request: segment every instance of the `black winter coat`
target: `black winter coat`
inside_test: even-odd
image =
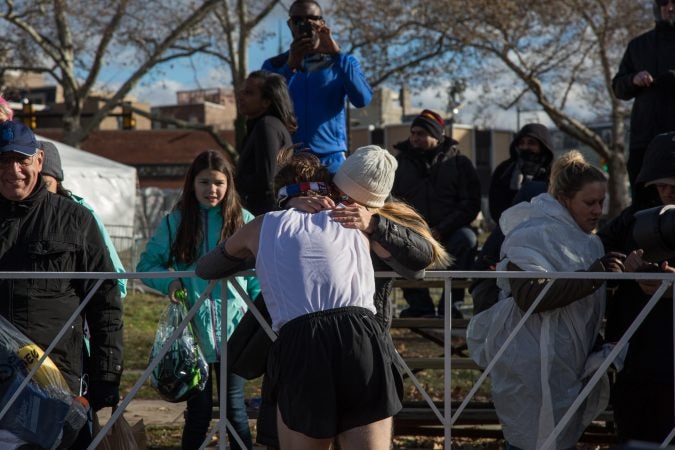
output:
[[[673,300],[669,298],[661,298],[631,339],[623,370],[619,376],[633,380],[647,382],[673,382]],[[613,295],[608,295],[607,308],[606,340],[610,342],[618,341],[651,297],[641,290],[637,282],[630,280],[619,281]],[[616,251],[627,254],[638,248],[633,236],[634,216],[635,210],[630,206],[598,232],[607,252]],[[670,260],[670,265],[675,264],[675,260]]]
[[[238,159],[235,180],[236,188],[241,198],[244,207],[256,216],[277,209],[275,193],[273,187],[273,180],[276,169],[276,158],[280,149],[293,143],[288,130],[281,120],[271,114],[247,121],[248,133],[246,137]]]
[[[515,135],[510,145],[510,155],[509,159],[499,164],[495,169],[492,175],[489,190],[489,210],[492,220],[496,223],[498,223],[502,213],[514,204],[514,199],[519,189],[511,189],[511,180],[515,170],[521,170],[518,166],[518,154],[517,145],[520,139],[524,136],[529,136],[538,140],[541,145],[541,149],[547,156],[547,162],[541,169],[540,173],[532,177],[531,181],[541,181],[548,184],[549,180],[551,167],[554,156],[553,151],[553,146],[548,133],[542,125],[538,124],[527,124]]]
[[[15,202],[0,197],[0,271],[69,272],[115,272],[107,249],[94,218],[87,209],[65,197],[49,193],[41,179],[33,192],[25,201]],[[83,353],[83,316],[85,316],[91,332],[91,364],[89,374],[90,382],[103,382],[119,383],[122,371],[123,324],[121,299],[116,280],[105,280],[93,296],[82,314],[78,317],[51,354],[51,358],[60,370],[74,393],[79,393],[79,379],[82,372],[81,361]],[[47,348],[67,320],[98,280],[60,279],[1,279],[0,284],[0,314],[5,317],[29,338],[43,349]]]
[[[439,233],[442,239],[448,238],[454,231],[470,225],[480,211],[481,203],[480,181],[473,163],[454,146],[455,141],[445,138],[435,150],[424,150],[413,148],[408,139],[394,146],[400,151],[397,157],[398,162],[392,194],[396,197],[403,200],[418,211],[432,228]]]
[[[381,216],[375,216],[377,223],[376,229],[370,236],[371,240],[377,242],[391,254],[393,259],[410,271],[416,271],[423,276],[423,270],[430,265],[433,259],[433,251],[430,243],[414,231],[396,224]],[[390,296],[393,285],[393,279],[389,278],[377,277],[375,281],[375,290],[374,301],[377,313],[377,317],[385,330],[390,329],[393,312]],[[371,250],[371,257],[375,271],[392,271],[391,267]]]
[[[661,133],[675,130],[675,27],[662,21],[657,23],[655,28],[631,40],[625,52],[617,73],[612,80],[613,93],[620,99],[625,100],[635,99],[632,108],[630,126],[630,148],[646,148],[653,137]],[[634,85],[632,80],[635,74],[644,70],[648,71],[656,81],[652,86],[645,88]]]

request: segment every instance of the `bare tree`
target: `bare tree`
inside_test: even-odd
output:
[[[447,16],[445,12],[438,14],[439,5],[447,2],[431,2],[427,0],[372,0],[367,2],[351,1],[335,2],[330,12],[329,26],[334,23],[338,41],[345,52],[359,54],[362,68],[372,86],[376,86],[386,82],[395,82],[417,88],[446,79],[462,65],[463,54],[457,51],[457,41],[453,39],[445,22]]]
[[[471,88],[482,87],[492,101],[508,109],[528,97],[541,107],[560,130],[587,145],[607,162],[610,175],[610,214],[615,215],[628,201],[626,167],[624,153],[624,124],[627,112],[626,105],[616,99],[611,88],[611,79],[629,39],[650,26],[651,1],[629,2],[622,0],[560,0],[554,3],[537,0],[502,0],[497,4],[490,0],[428,2],[423,0],[402,1],[373,0],[369,2],[340,2],[335,8],[340,30],[348,36],[352,51],[360,53],[362,64],[373,84],[396,81],[421,86],[443,86],[443,82],[464,83]],[[579,118],[579,110],[594,111],[597,118],[608,118],[612,124],[612,138],[607,142]]]
[[[65,109],[64,116],[64,142],[77,146],[119,105],[139,81],[154,68],[175,59],[189,56],[202,49],[204,43],[191,39],[190,31],[197,25],[221,2],[217,0],[207,0],[190,2],[176,1],[158,3],[139,0],[117,0],[111,1],[89,0],[4,0],[0,10],[0,21],[5,23],[0,29],[0,38],[12,52],[2,69],[49,74],[63,89]],[[108,101],[86,121],[81,120],[85,102],[95,94],[96,90],[108,90]],[[104,67],[113,65],[118,73],[124,73],[123,81],[115,86],[105,83],[101,76]]]
[[[532,0],[504,0],[497,9],[488,0],[477,0],[472,2],[454,2],[451,12],[455,18],[448,31],[468,49],[473,49],[481,56],[483,72],[476,75],[488,89],[498,90],[503,107],[509,108],[517,104],[525,96],[531,96],[560,130],[587,145],[607,162],[610,176],[609,191],[610,197],[609,216],[617,214],[628,202],[627,177],[624,150],[626,107],[613,94],[611,80],[629,39],[648,26],[651,12],[647,2],[627,2],[620,0],[560,0],[554,4]],[[608,118],[613,130],[609,142],[578,118],[579,109],[595,112],[596,118]],[[499,73],[506,68],[520,84],[500,83]],[[573,101],[576,109],[569,107]]]

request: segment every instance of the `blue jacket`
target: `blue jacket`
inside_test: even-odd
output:
[[[332,173],[338,169],[345,157],[344,153],[347,149],[345,110],[345,99],[348,98],[351,104],[358,108],[367,106],[372,98],[372,91],[356,59],[351,55],[341,53],[333,56],[326,56],[324,62],[327,67],[308,71],[292,71],[287,64],[288,51],[264,62],[262,69],[280,74],[286,78],[298,123],[298,130],[292,135],[294,143],[301,143],[317,154]]]
[[[214,248],[218,243],[223,224],[220,205],[212,208],[201,207],[203,234],[206,238],[193,264],[169,263],[170,247],[174,241],[181,218],[181,211],[174,211],[161,220],[156,230],[148,242],[137,266],[138,272],[168,272],[170,264],[177,271],[189,271],[194,269],[198,258]],[[210,297],[206,300],[193,318],[192,323],[205,358],[209,363],[218,362],[221,337],[221,318],[220,313],[222,293],[220,282],[214,289]],[[227,293],[228,306],[227,311],[227,337],[229,338],[246,311],[246,304],[233,287],[228,282]],[[208,282],[199,278],[180,278],[187,292],[187,309],[193,305],[207,286]],[[256,277],[235,277],[252,300],[261,292]],[[167,295],[172,279],[144,279],[143,283]],[[243,210],[244,223],[252,220],[253,216],[248,211]]]

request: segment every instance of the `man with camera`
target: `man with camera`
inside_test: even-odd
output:
[[[668,289],[663,297],[649,314],[631,339],[623,368],[617,375],[612,398],[617,433],[620,441],[637,440],[661,443],[669,433],[675,422],[674,410],[673,367],[673,307],[672,290]],[[629,254],[624,263],[625,272],[675,272],[675,248],[672,244],[673,229],[662,229],[665,224],[673,225],[673,221],[663,220],[673,212],[663,213],[661,208],[665,205],[675,205],[675,131],[658,135],[649,143],[642,168],[636,180],[637,186],[660,200],[661,207],[646,209],[634,203],[598,232],[607,252],[613,251]],[[610,342],[619,340],[662,282],[658,280],[624,280],[617,283],[612,296],[608,294],[607,311],[606,340]]]
[[[316,154],[331,173],[335,173],[345,159],[347,148],[347,135],[345,115],[345,99],[348,98],[351,104],[358,108],[367,106],[372,98],[372,91],[355,57],[342,53],[322,15],[320,5],[312,0],[297,0],[289,7],[289,19],[287,23],[293,36],[293,41],[289,50],[265,61],[261,69],[280,74],[286,78],[293,102],[299,128],[293,135],[293,141],[306,147]]]

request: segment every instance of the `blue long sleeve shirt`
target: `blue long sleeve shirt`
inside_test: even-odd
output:
[[[286,78],[298,123],[298,128],[292,137],[294,142],[309,148],[317,155],[333,174],[344,160],[347,147],[347,134],[345,116],[345,99],[348,99],[353,106],[359,108],[367,106],[372,98],[372,90],[365,77],[356,58],[349,54],[323,55],[315,63],[315,67],[294,71],[287,65],[288,51],[264,62],[262,69],[280,74]]]

